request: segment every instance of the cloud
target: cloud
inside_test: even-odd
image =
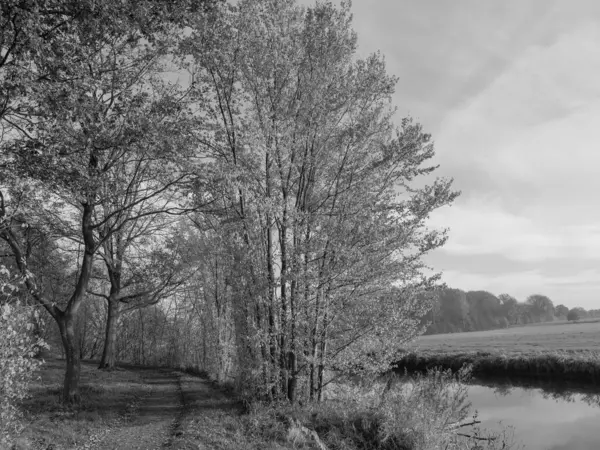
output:
[[[435,141],[442,163],[448,168],[469,166],[472,171],[481,171],[489,176],[491,189],[512,181],[538,186],[563,184],[584,179],[596,182],[594,174],[595,168],[589,163],[600,163],[600,153],[594,150],[600,136],[600,86],[597,82],[597,75],[600,71],[600,54],[597,50],[597,44],[600,40],[600,23],[589,23],[585,27],[564,35],[550,47],[536,46],[524,52],[484,90],[465,102],[464,106],[447,114]],[[577,179],[569,180],[573,175],[578,175]]]
[[[446,226],[450,228],[450,238],[443,248],[444,252],[455,255],[501,255],[506,259],[523,262],[543,262],[549,260],[573,257],[596,261],[600,260],[600,227],[592,224],[585,225],[575,224],[565,225],[516,214],[503,210],[498,199],[490,196],[472,196],[465,201],[459,202],[451,207],[444,208],[434,212],[429,223],[432,227],[441,228]]]
[[[406,0],[371,2],[357,0],[353,2],[354,26],[359,36],[359,52],[363,55],[380,49],[386,57],[389,72],[400,77],[394,101],[401,117],[409,112],[434,136],[437,154],[434,162],[441,164],[440,175],[455,177],[455,187],[464,192],[452,207],[435,212],[430,219],[434,227],[451,227],[449,243],[426,260],[434,269],[446,271],[445,279],[455,287],[470,289],[478,288],[524,296],[539,291],[573,306],[571,302],[590,303],[600,292],[594,278],[600,257],[600,207],[596,207],[600,183],[600,151],[600,85],[597,80],[600,69],[600,3],[595,0],[552,1],[548,0],[485,2],[474,0],[458,0],[451,2],[410,2]]]
[[[444,174],[454,176],[456,187],[464,192],[453,206],[433,213],[431,223],[436,227],[450,226],[450,238],[437,260],[444,262],[445,280],[453,286],[468,289],[484,289],[524,296],[536,292],[542,292],[573,305],[574,301],[594,307],[592,300],[600,294],[598,264],[600,257],[600,208],[596,207],[600,183],[598,172],[600,157],[597,146],[600,141],[600,87],[596,80],[600,69],[600,53],[596,50],[600,37],[600,24],[587,21],[573,30],[564,30],[551,41],[527,48],[486,87],[468,99],[458,108],[447,113],[436,139],[438,158]],[[483,261],[490,265],[485,272],[474,267]],[[514,261],[516,267],[512,271],[506,261]],[[472,260],[470,266],[464,263],[469,256]],[[435,268],[436,254],[430,259]]]
[[[434,212],[431,217],[430,225],[436,227],[450,226],[450,237],[445,246],[430,255],[427,261],[434,269],[443,271],[443,279],[449,286],[466,290],[487,290],[496,294],[506,292],[522,300],[533,293],[541,293],[549,296],[556,304],[563,303],[570,307],[598,308],[596,300],[600,295],[600,251],[600,226],[593,224],[562,224],[556,221],[545,221],[508,212],[503,209],[498,199],[490,196],[470,196],[467,200]]]
[[[552,299],[555,305],[562,303],[569,307],[581,306],[587,309],[598,309],[598,303],[596,299],[600,296],[600,271],[591,269],[573,275],[557,276],[545,276],[539,268],[534,270],[509,273],[486,275],[450,270],[443,271],[443,280],[451,287],[459,288],[466,291],[473,290],[485,290],[497,295],[501,293],[507,293],[514,296],[520,301],[524,301],[529,295],[536,294],[546,295]]]

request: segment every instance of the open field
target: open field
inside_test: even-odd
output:
[[[421,371],[433,367],[449,368],[455,371],[465,364],[472,364],[473,374],[481,377],[504,376],[527,377],[559,381],[575,381],[590,385],[600,385],[600,322],[590,321],[577,323],[557,322],[496,330],[423,336],[406,349],[410,352],[397,362],[398,370]]]
[[[528,354],[549,351],[584,352],[600,350],[600,321],[580,322],[572,323],[561,321],[514,327],[503,329],[473,332],[444,334],[421,336],[410,348],[414,350],[429,352],[448,352],[452,353],[480,351],[505,353],[510,355],[519,354]]]

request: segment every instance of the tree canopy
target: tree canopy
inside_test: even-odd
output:
[[[107,302],[103,367],[112,368],[125,339],[137,339],[136,357],[145,358],[148,347],[166,353],[166,360],[201,364],[221,378],[234,377],[247,393],[269,399],[321,398],[323,388],[337,376],[386,371],[406,342],[420,333],[440,277],[427,269],[422,257],[445,243],[447,230],[429,229],[426,221],[433,210],[451,204],[457,195],[450,179],[435,178],[433,138],[410,118],[396,119],[392,97],[397,79],[387,73],[383,56],[377,53],[359,59],[349,4],[320,3],[305,9],[292,0],[242,0],[236,3],[180,1],[105,2],[54,0],[34,2],[12,0],[3,3],[0,70],[2,134],[0,168],[0,236],[29,294],[57,323],[67,363],[63,399],[77,403],[81,338],[88,322],[102,313],[92,302]],[[456,294],[448,311],[459,311],[452,320],[466,322],[467,307],[473,320],[489,322],[502,302],[488,293]],[[43,258],[54,263],[54,275],[64,281],[54,297],[48,289],[49,266],[35,263]],[[161,346],[150,340],[143,321],[164,323],[159,336],[170,344]],[[46,246],[32,245],[32,230],[42,236]],[[123,314],[137,311],[139,321]],[[471,314],[481,302],[480,315]]]

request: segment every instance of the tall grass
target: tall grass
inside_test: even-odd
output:
[[[252,404],[245,420],[249,432],[258,434],[270,440],[293,440],[300,434],[294,432],[294,427],[300,426],[316,432],[329,450],[422,450],[441,449],[454,450],[470,448],[480,445],[482,449],[513,448],[507,432],[492,436],[472,427],[461,427],[462,424],[476,421],[467,397],[467,385],[470,375],[470,369],[464,368],[454,375],[451,371],[434,370],[404,378],[392,375],[369,385],[341,384],[335,386],[327,392],[327,399],[320,403],[312,403],[303,406]],[[306,443],[296,441],[295,444],[302,448]],[[483,436],[491,438],[486,441]]]

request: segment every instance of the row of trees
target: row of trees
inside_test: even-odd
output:
[[[100,367],[113,368],[118,357],[141,363],[194,365],[221,379],[234,379],[242,389],[264,398],[319,399],[330,374],[386,371],[406,341],[420,333],[439,275],[427,275],[421,257],[446,242],[446,231],[426,228],[429,213],[455,200],[450,180],[432,177],[436,167],[426,164],[435,154],[430,136],[408,117],[396,125],[391,100],[396,79],[387,74],[381,54],[358,59],[349,6],[318,3],[312,8],[299,8],[293,0],[243,0],[232,6],[222,2],[183,0],[98,1],[88,0],[7,0],[0,6],[0,255],[22,289],[16,296],[39,305],[52,320],[66,359],[64,402],[79,402],[79,359],[102,354]]]
[[[496,296],[486,291],[464,291],[457,289],[440,289],[433,302],[432,308],[423,319],[428,323],[427,334],[485,330],[499,328],[505,328],[511,325],[521,325],[559,320],[576,320],[589,317],[600,317],[600,310],[593,310],[587,311],[579,306],[570,310],[562,304],[555,306],[552,301],[546,296],[538,294],[530,295],[523,303],[506,293]]]

